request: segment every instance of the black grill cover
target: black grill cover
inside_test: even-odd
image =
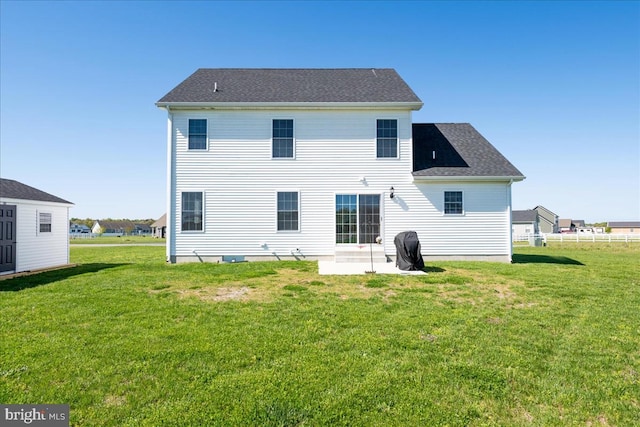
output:
[[[409,271],[422,270],[424,267],[424,262],[421,253],[421,246],[416,232],[412,231],[406,231],[398,234],[393,240],[397,250],[396,255],[396,265],[400,270]]]

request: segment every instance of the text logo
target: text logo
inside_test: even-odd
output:
[[[0,404],[0,419],[2,426],[26,426],[49,427],[69,427],[69,405],[59,404],[53,404],[49,405],[43,404],[34,405],[22,404]]]

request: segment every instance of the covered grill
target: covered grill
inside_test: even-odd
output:
[[[411,271],[422,270],[424,267],[424,261],[421,254],[421,247],[416,231],[406,231],[398,234],[394,239],[394,243],[396,247],[396,265],[400,270],[407,271]]]

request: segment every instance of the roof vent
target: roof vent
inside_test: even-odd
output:
[[[218,83],[216,82],[214,82],[214,92],[218,92]]]

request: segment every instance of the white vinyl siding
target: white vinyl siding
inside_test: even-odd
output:
[[[383,116],[398,119],[400,161],[379,163],[376,157],[376,120],[381,113],[377,111],[282,111],[275,115],[272,111],[216,110],[198,115],[216,123],[209,131],[209,150],[199,152],[187,151],[186,123],[194,114],[173,110],[172,115],[174,149],[169,163],[175,174],[171,195],[176,199],[172,224],[180,231],[180,192],[198,189],[205,192],[204,211],[205,232],[201,233],[178,233],[169,249],[172,256],[193,256],[193,251],[212,256],[235,254],[255,256],[289,253],[292,248],[298,248],[306,255],[332,255],[335,250],[335,219],[334,204],[335,194],[386,194],[391,186],[402,181],[411,183],[411,115],[409,111],[385,112]],[[274,218],[277,211],[275,192],[285,190],[293,186],[300,192],[299,215],[300,230],[296,233],[278,233]],[[274,117],[289,117],[295,121],[295,162],[272,161],[272,121]],[[360,181],[361,176],[366,178],[365,184]]]
[[[510,185],[504,182],[477,182],[457,183],[431,182],[413,184],[408,187],[395,186],[396,198],[401,198],[401,203],[387,202],[385,206],[386,218],[386,237],[385,248],[386,252],[395,251],[393,241],[388,239],[400,232],[409,230],[416,231],[420,240],[423,256],[488,256],[511,255],[511,225],[509,204],[510,196]],[[444,198],[442,194],[446,191],[462,191],[464,200],[464,215],[444,215]],[[411,212],[409,219],[404,212]]]
[[[207,151],[188,151],[187,144],[188,119],[194,117],[193,112],[172,110],[171,156],[168,163],[173,177],[170,191],[172,211],[168,227],[179,231],[169,244],[168,253],[175,257],[212,256],[235,255],[254,256],[289,255],[294,247],[307,256],[333,256],[336,248],[336,225],[335,198],[337,194],[381,194],[381,234],[386,254],[395,256],[394,235],[409,230],[417,231],[424,255],[510,255],[510,186],[504,182],[415,183],[412,174],[411,111],[339,110],[282,110],[277,112],[266,110],[216,110],[198,112],[198,116],[217,124],[209,129]],[[295,122],[295,161],[274,161],[272,155],[272,129],[274,116],[290,118]],[[180,233],[181,192],[195,190],[204,192],[204,231],[197,233]],[[294,233],[277,231],[277,192],[295,187],[299,195],[299,230]],[[395,161],[381,161],[377,156],[375,123],[381,118],[398,120],[398,152]],[[464,191],[464,215],[444,215],[444,191]],[[393,185],[395,197],[390,199],[389,190]]]

